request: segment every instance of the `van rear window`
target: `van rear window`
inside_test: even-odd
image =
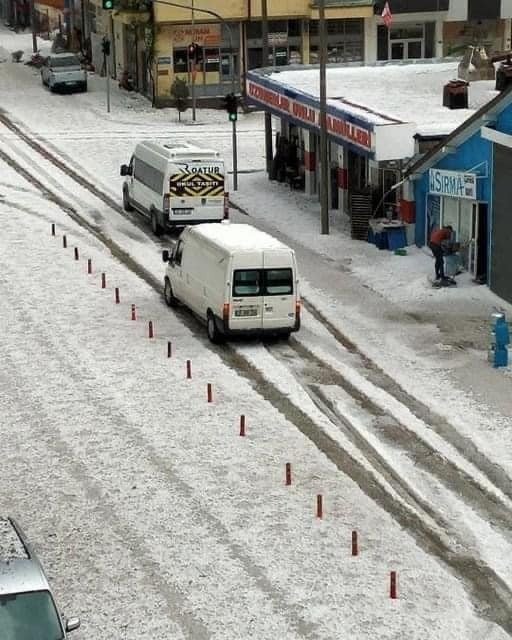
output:
[[[293,278],[292,269],[287,268],[281,269],[261,269],[235,270],[233,280],[233,296],[237,297],[246,296],[256,296],[289,295],[293,293]]]
[[[293,290],[292,270],[289,267],[284,269],[269,269],[265,270],[265,294],[270,295],[291,294]]]
[[[234,296],[254,296],[261,295],[260,289],[261,271],[259,270],[235,270],[234,274],[233,293]]]

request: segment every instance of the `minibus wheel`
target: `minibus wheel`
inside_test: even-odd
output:
[[[160,236],[162,233],[162,229],[158,222],[158,220],[157,215],[155,210],[151,210],[151,229],[155,236]]]

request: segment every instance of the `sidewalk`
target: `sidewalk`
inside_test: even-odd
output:
[[[433,260],[426,248],[408,247],[408,256],[397,256],[388,251],[381,251],[371,244],[350,239],[348,219],[331,211],[331,232],[329,236],[320,236],[320,209],[318,203],[282,184],[269,182],[264,171],[241,177],[239,191],[232,195],[233,200],[250,215],[252,224],[278,236],[293,247],[297,253],[304,297],[314,304],[332,324],[339,328],[385,371],[396,379],[404,389],[444,416],[487,453],[499,453],[499,463],[507,467],[510,462],[504,444],[512,441],[512,367],[494,370],[487,360],[491,315],[498,307],[512,320],[512,306],[496,296],[485,286],[473,284],[468,274],[457,276],[457,288],[433,289],[427,277],[433,275]],[[236,222],[246,217],[235,213]]]

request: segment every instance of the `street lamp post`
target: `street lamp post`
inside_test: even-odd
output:
[[[262,67],[268,66],[269,50],[268,25],[268,13],[267,0],[262,0],[261,6],[262,18]],[[269,176],[270,176],[273,156],[272,141],[272,122],[270,112],[265,111],[264,117],[265,133],[265,147],[266,169]]]
[[[329,234],[329,189],[327,131],[327,117],[326,75],[327,53],[327,43],[325,17],[325,0],[318,0],[319,18],[319,53],[320,75],[320,158],[321,167],[320,184],[321,226],[321,234]]]
[[[154,3],[162,4],[184,9],[188,9],[213,16],[219,20],[226,28],[230,45],[231,59],[231,90],[234,95],[236,94],[236,87],[235,70],[234,57],[233,38],[231,26],[224,18],[214,11],[206,9],[195,8],[192,0],[192,4],[186,5],[173,2],[169,0],[153,0]],[[237,139],[236,120],[232,120],[232,144],[233,166],[233,190],[238,191],[237,147]]]

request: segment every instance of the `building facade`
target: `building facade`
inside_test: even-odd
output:
[[[263,61],[262,22],[262,0],[190,0],[186,9],[172,6],[161,0],[120,0],[111,15],[104,15],[99,0],[85,0],[85,30],[90,35],[95,51],[104,35],[113,39],[115,62],[111,67],[116,78],[129,74],[136,88],[150,97],[157,106],[171,103],[170,88],[176,77],[185,80],[200,100],[219,98],[232,89],[243,92],[247,71],[261,67],[317,63],[319,48],[319,18],[317,0],[267,0],[269,57]],[[326,0],[327,53],[329,63],[373,63],[377,61],[437,58],[449,55],[460,55],[468,44],[486,47],[489,54],[511,48],[512,0],[388,0],[393,21],[386,27],[381,16],[385,0]],[[188,46],[191,42],[199,45],[199,56],[192,61],[188,54]]]
[[[488,285],[492,291],[507,301],[512,303],[512,261],[509,245],[512,232],[510,173],[512,169],[512,89],[509,88],[476,113],[408,170],[406,177],[414,193],[416,209],[416,242],[419,246],[427,244],[432,228],[444,225],[451,225],[461,246],[460,254],[464,268],[471,274],[476,282]]]

